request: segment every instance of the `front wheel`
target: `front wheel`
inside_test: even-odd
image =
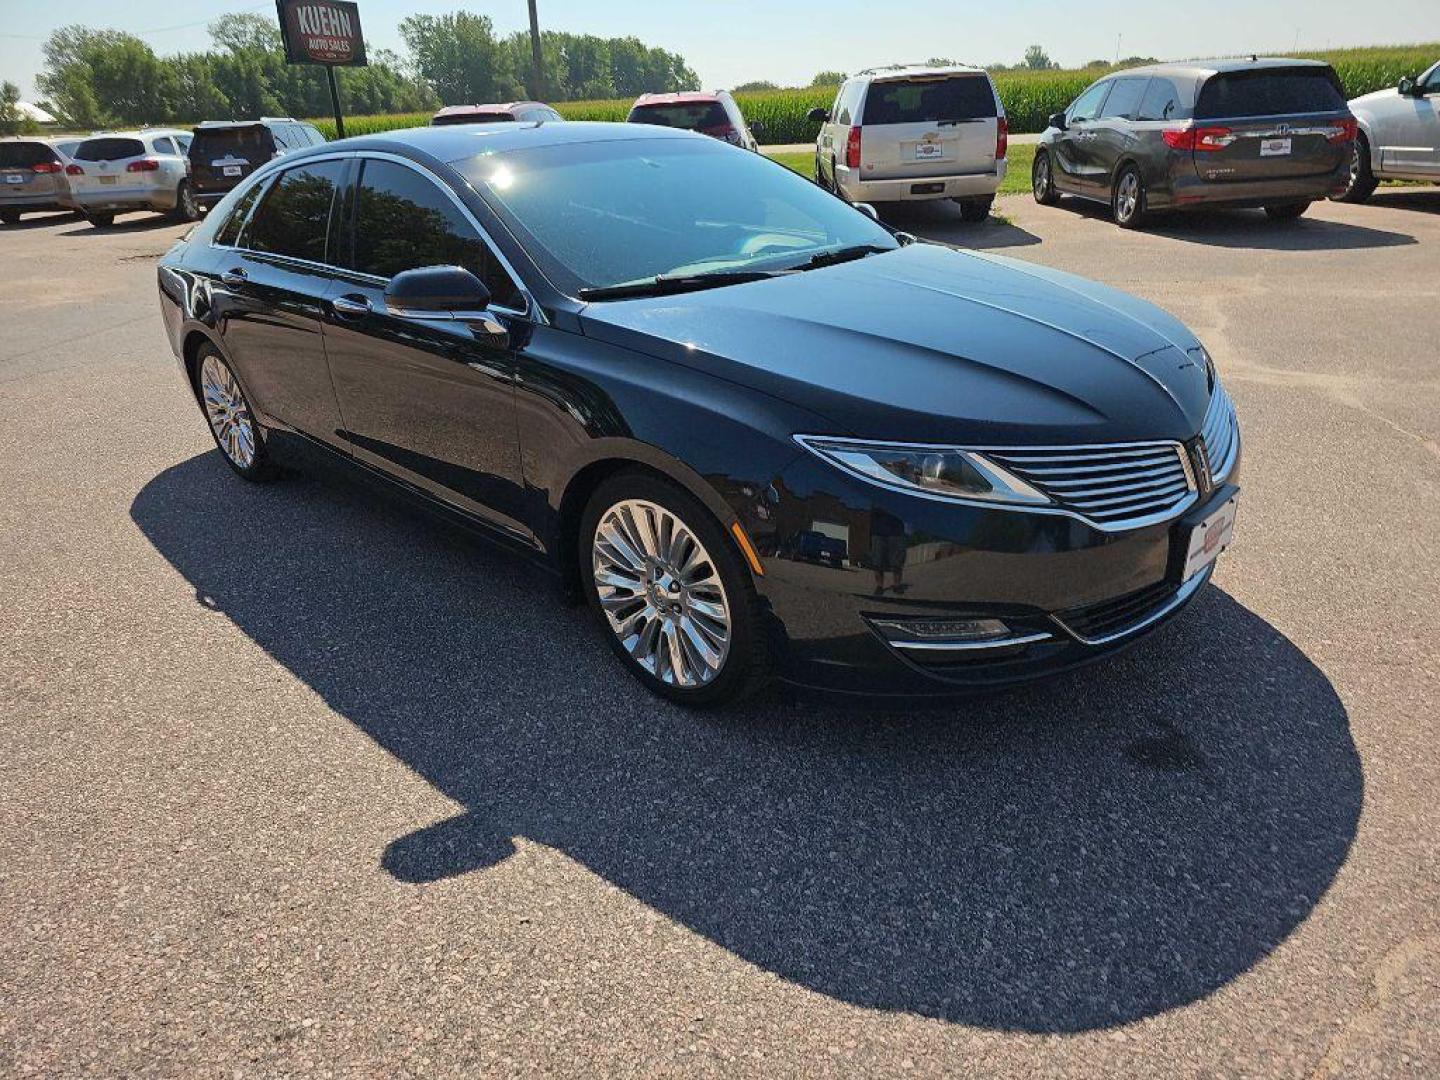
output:
[[[1292,221],[1301,217],[1309,208],[1310,202],[1295,202],[1286,204],[1268,205],[1264,207],[1266,213],[1272,220],[1281,221]]]
[[[989,197],[969,197],[956,199],[960,209],[962,221],[969,223],[982,223],[988,218],[993,204],[993,196]]]
[[[752,579],[733,541],[703,504],[677,485],[647,473],[626,471],[605,480],[590,499],[581,523],[579,559],[587,599],[602,621],[610,645],[633,676],[653,692],[682,705],[701,708],[733,702],[764,685],[770,666],[759,601]]]
[[[1048,152],[1040,149],[1035,155],[1032,165],[1032,192],[1035,202],[1041,205],[1052,206],[1058,204],[1060,196],[1055,184]]]
[[[1144,183],[1139,171],[1134,165],[1127,165],[1120,173],[1115,183],[1112,196],[1112,217],[1116,224],[1123,229],[1138,229],[1143,227],[1146,219],[1145,194]]]
[[[215,441],[227,464],[242,478],[253,481],[267,478],[270,472],[264,430],[255,419],[242,388],[227,363],[213,346],[205,346],[200,353],[196,379],[196,391]]]

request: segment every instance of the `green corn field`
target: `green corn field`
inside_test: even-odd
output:
[[[997,73],[993,76],[1014,133],[1043,131],[1048,115],[1063,110],[1093,80],[1108,73],[1108,69]],[[1349,49],[1292,54],[1327,60],[1334,66],[1349,98],[1396,85],[1401,77],[1417,75],[1440,57],[1440,43]],[[835,90],[808,88],[737,94],[736,99],[748,120],[763,124],[762,144],[812,143],[819,127],[805,116],[814,107],[830,107]],[[569,120],[624,121],[632,101],[626,100],[559,102],[555,107]],[[350,117],[346,119],[347,136],[429,124],[430,113]],[[334,120],[318,118],[313,122],[330,138],[334,138]]]

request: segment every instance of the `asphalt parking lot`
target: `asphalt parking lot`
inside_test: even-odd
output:
[[[1158,302],[1206,340],[1237,404],[1247,446],[1236,544],[1189,613],[1117,661],[1026,690],[910,714],[773,694],[732,713],[697,718],[644,696],[620,669],[584,612],[557,606],[544,576],[322,462],[302,462],[274,486],[246,486],[229,475],[178,378],[158,319],[153,262],[183,228],[138,215],[100,232],[73,218],[29,218],[0,241],[0,1074],[546,1073],[1289,1076],[1440,1076],[1440,263],[1440,189],[1386,189],[1368,206],[1322,205],[1293,227],[1248,212],[1164,221],[1145,234],[1122,233],[1093,212],[1003,198],[988,225],[963,226],[952,207],[904,212],[896,222],[927,235],[1084,273]]]

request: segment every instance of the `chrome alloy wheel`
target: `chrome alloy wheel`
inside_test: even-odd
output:
[[[220,447],[235,465],[246,470],[254,463],[256,454],[256,430],[248,405],[240,388],[229,369],[220,358],[212,353],[205,357],[201,370],[201,387],[205,412]]]
[[[1050,168],[1048,155],[1040,155],[1034,160],[1032,180],[1032,190],[1034,197],[1037,201],[1044,199],[1048,192],[1050,183]]]
[[[1133,169],[1123,175],[1120,181],[1116,197],[1117,217],[1122,221],[1129,221],[1134,217],[1138,208],[1140,196],[1140,180],[1138,175]]]
[[[728,655],[731,639],[731,613],[722,580],[709,554],[694,533],[675,514],[654,502],[626,499],[610,507],[598,521],[592,545],[593,575],[598,598],[610,627],[629,655],[649,673],[665,684],[688,689],[706,685],[718,675]]]

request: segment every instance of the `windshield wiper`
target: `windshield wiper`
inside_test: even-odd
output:
[[[872,244],[859,244],[828,251],[818,252],[795,269],[811,269],[859,259],[869,255],[883,253],[894,249]]]
[[[788,270],[734,270],[682,275],[660,275],[644,281],[580,289],[578,296],[585,300],[601,300],[666,295],[761,280],[792,272]]]

